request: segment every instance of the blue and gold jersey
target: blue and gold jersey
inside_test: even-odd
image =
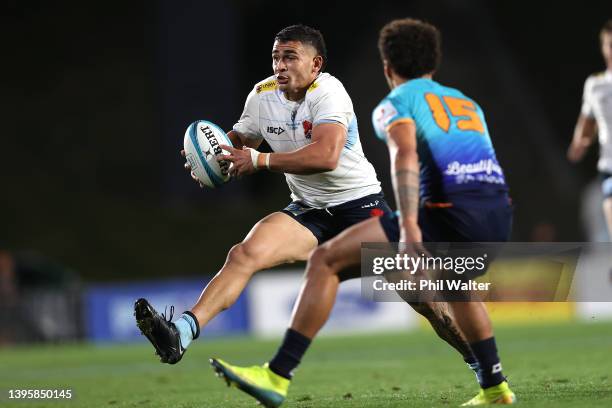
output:
[[[485,189],[489,191],[507,191],[503,170],[498,163],[482,110],[477,103],[455,89],[443,86],[430,79],[421,78],[409,81],[393,89],[373,111],[372,120],[377,135],[381,140],[386,141],[387,133],[392,126],[404,122],[413,122],[416,127],[417,144],[420,166],[420,195],[423,200],[446,200],[459,193],[481,191]]]

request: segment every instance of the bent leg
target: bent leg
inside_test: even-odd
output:
[[[303,285],[294,309],[291,325],[292,329],[311,339],[315,336],[328,319],[334,304],[340,280],[339,274],[346,275],[347,270],[360,267],[361,242],[387,242],[387,238],[377,217],[360,223],[346,230],[335,238],[320,246],[313,252],[309,260]],[[467,360],[472,359],[472,353],[468,343],[457,326],[448,310],[448,304],[444,302],[426,302],[422,303],[409,303],[412,308],[427,319],[440,338],[454,348]],[[348,275],[358,276],[355,272]]]
[[[260,270],[270,268],[277,265],[306,259],[318,243],[311,231],[289,216],[280,212],[276,212],[265,217],[254,226],[242,242],[236,245],[229,251],[225,264],[203,291],[198,301],[191,311],[197,317],[200,327],[204,327],[213,317],[233,304],[241,293],[254,273]]]
[[[373,218],[350,227],[333,239],[318,247],[311,255],[308,261],[304,282],[294,308],[290,328],[311,339],[315,336],[327,320],[334,304],[340,280],[338,275],[341,271],[360,267],[360,251],[362,242],[386,242],[387,240],[378,218]]]
[[[503,374],[501,361],[499,357],[495,338],[493,334],[492,326],[484,303],[480,302],[449,302],[452,308],[457,322],[465,335],[476,358],[479,364],[480,381],[482,389],[490,389],[490,392],[496,392],[497,388],[491,388],[498,386],[505,392],[503,389],[507,388],[507,384],[502,384],[505,380]],[[509,401],[514,401],[514,397],[510,390],[507,392]]]

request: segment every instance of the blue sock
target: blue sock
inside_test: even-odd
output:
[[[181,346],[186,349],[192,340],[196,339],[199,335],[200,331],[198,322],[196,317],[190,312],[184,312],[180,318],[174,322],[174,323],[180,334]]]

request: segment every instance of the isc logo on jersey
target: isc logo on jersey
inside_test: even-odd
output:
[[[201,183],[212,188],[220,186],[230,179],[229,172],[230,162],[218,162],[216,156],[220,154],[228,154],[220,146],[221,144],[233,146],[223,130],[216,125],[208,121],[202,120],[198,120],[189,125],[185,133],[184,140],[184,148],[186,158],[191,167],[192,172]]]

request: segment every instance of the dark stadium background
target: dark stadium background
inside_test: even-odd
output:
[[[328,71],[340,79],[351,95],[359,120],[361,138],[367,157],[375,164],[387,195],[391,198],[386,147],[374,138],[370,120],[371,110],[387,92],[376,48],[377,31],[389,19],[408,16],[426,19],[442,29],[444,58],[437,79],[474,97],[483,107],[497,152],[507,176],[516,208],[514,241],[546,240],[579,241],[587,238],[579,220],[581,190],[595,177],[596,149],[578,166],[569,165],[564,156],[580,107],[584,78],[604,67],[599,51],[598,32],[605,19],[612,17],[611,2],[458,1],[336,2],[203,1],[53,2],[13,0],[0,4],[2,48],[0,159],[0,247],[26,259],[45,259],[76,271],[85,282],[146,279],[214,273],[224,260],[226,251],[246,234],[253,223],[268,213],[282,208],[290,201],[282,174],[259,174],[217,190],[201,191],[183,170],[179,151],[186,126],[195,119],[209,119],[228,130],[241,113],[245,97],[255,83],[271,74],[270,52],[274,34],[286,25],[300,22],[318,27],[326,37],[329,55]]]

